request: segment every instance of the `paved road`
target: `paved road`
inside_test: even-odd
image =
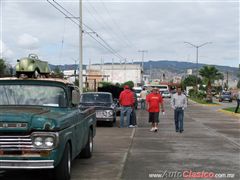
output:
[[[235,117],[228,116],[222,113],[218,113],[210,108],[191,103],[185,114],[185,130],[182,134],[174,132],[173,119],[173,113],[169,106],[169,100],[166,100],[167,115],[161,117],[160,129],[158,133],[149,132],[149,125],[147,122],[147,112],[138,110],[138,128],[133,129],[129,128],[121,129],[117,127],[112,128],[98,127],[94,147],[94,156],[90,159],[78,159],[74,161],[72,169],[72,180],[89,179],[100,179],[105,180],[122,179],[126,180],[143,179],[151,179],[148,174],[167,172],[166,174],[171,172],[193,171],[235,174],[235,178],[228,179],[240,179],[240,120]],[[22,171],[18,172],[2,172],[1,179],[6,180],[25,179],[23,180],[38,179],[47,179],[39,171],[29,172]]]

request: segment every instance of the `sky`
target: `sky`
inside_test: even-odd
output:
[[[145,61],[172,60],[190,62],[196,63],[196,48],[184,42],[188,42],[197,46],[206,43],[207,44],[199,48],[199,63],[213,64],[218,65],[225,65],[233,67],[238,67],[239,63],[239,55],[240,51],[239,46],[239,1],[222,0],[192,1],[188,0],[182,1],[178,0],[170,1],[163,0],[139,1],[135,0],[113,1],[100,0],[94,1],[87,0],[83,2],[83,63],[87,64],[91,63],[112,62],[118,63],[126,60],[126,62],[141,61],[142,55],[138,50],[148,50],[144,55]],[[72,15],[67,14],[68,17],[76,17],[74,18],[67,18],[56,9],[47,0],[0,0],[0,55],[8,61],[12,65],[16,64],[16,60],[22,57],[26,57],[30,53],[36,53],[40,59],[45,60],[52,64],[58,65],[78,63],[79,55],[79,29],[77,25],[79,14],[79,1],[61,0],[48,0],[60,9],[56,2],[69,11]],[[106,47],[100,45],[97,40]]]

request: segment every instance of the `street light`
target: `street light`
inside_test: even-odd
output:
[[[196,74],[196,91],[198,88],[197,89],[198,82],[197,84],[198,78],[198,50],[199,48],[204,46],[208,44],[211,44],[213,42],[206,42],[200,45],[196,45],[189,42],[183,42],[190,45],[194,47],[195,49],[196,47],[196,71],[197,69]]]

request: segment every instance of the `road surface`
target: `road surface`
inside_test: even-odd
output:
[[[145,179],[162,179],[164,178],[150,178],[153,176],[160,176],[164,174],[165,179],[173,179],[171,176],[182,174],[188,175],[195,172],[205,172],[222,176],[226,175],[235,177],[231,178],[218,178],[221,179],[240,179],[240,120],[236,117],[229,116],[225,114],[218,112],[213,108],[206,107],[190,102],[189,106],[185,113],[184,131],[182,134],[174,132],[173,113],[169,105],[169,100],[166,100],[166,115],[161,117],[159,129],[158,133],[149,132],[150,126],[147,121],[149,115],[144,111],[138,110],[138,128],[122,128],[115,127],[111,128],[107,127],[97,127],[97,135],[94,141],[94,156],[90,159],[77,159],[73,162],[72,171],[72,180],[89,179],[98,179],[107,180],[122,179],[126,180]],[[42,179],[46,180],[47,178],[42,171],[26,171],[8,172],[2,171],[0,175],[1,180],[38,180]]]

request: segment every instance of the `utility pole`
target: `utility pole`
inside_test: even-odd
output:
[[[229,72],[227,70],[227,78],[226,82],[227,88],[228,90],[228,86],[229,76]]]
[[[147,53],[149,51],[145,50],[138,50],[139,53],[142,53],[142,70],[144,70],[144,53]]]
[[[198,56],[198,50],[199,48],[204,46],[208,44],[211,44],[213,42],[207,42],[200,45],[195,45],[189,42],[183,42],[190,45],[194,47],[195,49],[196,47],[196,90],[198,90],[198,60],[199,62],[198,58],[199,54]]]
[[[83,91],[83,44],[82,40],[83,42],[82,36],[83,38],[82,20],[82,0],[79,0],[79,19],[80,17],[79,22],[79,89],[81,94]]]

